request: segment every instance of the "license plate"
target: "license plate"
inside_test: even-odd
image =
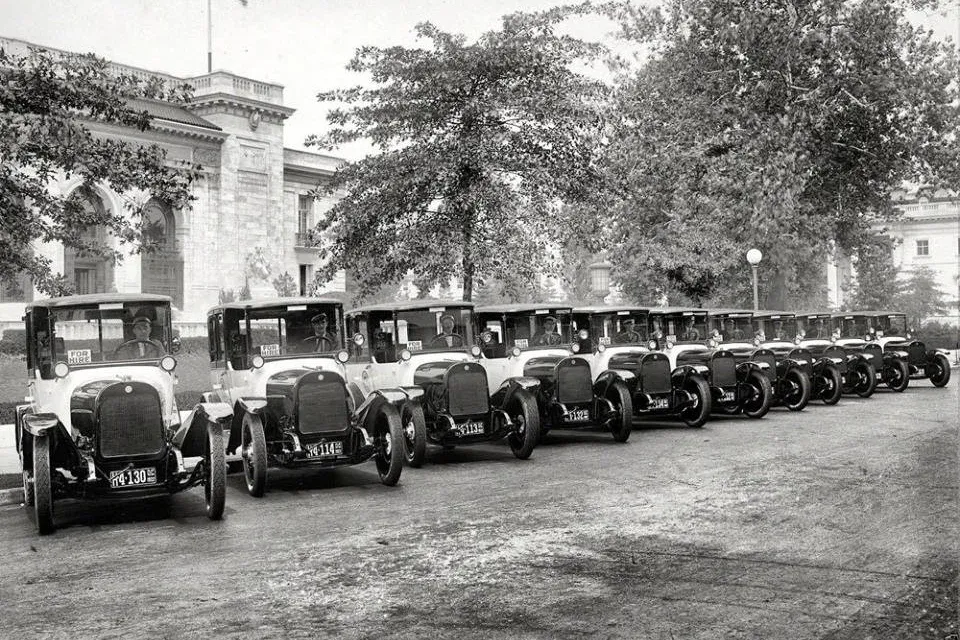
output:
[[[721,395],[719,402],[733,402],[736,397],[735,391],[724,391]]]
[[[665,409],[669,408],[669,398],[655,398],[650,401],[649,409]]]
[[[309,457],[330,457],[343,455],[343,443],[340,441],[329,441],[327,442],[314,443],[306,445],[306,450]]]
[[[480,421],[470,421],[458,426],[459,435],[464,436],[484,433],[484,424]]]
[[[589,410],[585,408],[579,409],[573,409],[567,413],[566,422],[585,422],[590,420]]]
[[[132,468],[110,472],[109,479],[111,488],[118,488],[130,486],[147,485],[157,484],[157,473],[155,467],[146,467],[144,468]]]

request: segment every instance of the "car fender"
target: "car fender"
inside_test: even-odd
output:
[[[808,361],[800,362],[802,361],[788,357],[778,361],[778,374],[782,375],[794,368],[802,370],[805,365]]]
[[[368,433],[372,432],[372,419],[381,410],[391,410],[398,411],[398,402],[404,402],[406,397],[400,389],[378,389],[373,391],[359,407],[357,407],[356,416],[358,423],[366,429]]]
[[[944,349],[935,348],[927,350],[926,357],[928,361],[933,361],[937,355],[949,356],[951,353]]]
[[[206,441],[208,424],[218,424],[221,428],[227,428],[233,422],[239,424],[229,404],[220,402],[207,403],[202,401],[194,407],[184,420],[171,439],[174,445],[178,447],[184,457],[195,457],[203,455]],[[233,451],[240,443],[240,430],[231,426],[230,442],[227,446],[227,451]],[[235,438],[237,444],[232,444]]]
[[[540,381],[536,378],[521,376],[504,380],[500,387],[491,399],[491,404],[499,408],[503,408],[509,405],[513,398],[519,390],[524,390],[528,391],[536,396],[539,391]]]
[[[671,384],[675,389],[682,388],[689,378],[696,376],[706,380],[710,369],[705,365],[683,365],[671,371]]]
[[[764,371],[768,368],[766,363],[761,363],[749,361],[739,363],[736,367],[736,371],[741,381],[746,379],[752,371]]]
[[[617,380],[622,381],[628,385],[628,387],[632,386],[636,377],[634,373],[628,370],[608,369],[600,374],[595,381],[593,387],[595,396],[602,398],[606,396],[609,389]]]
[[[24,470],[32,471],[33,457],[33,437],[48,436],[51,440],[51,468],[64,468],[73,470],[83,463],[84,457],[64,425],[56,418],[55,414],[45,413],[36,414],[24,413],[22,417],[22,430],[32,437],[22,437],[21,443],[23,466]]]

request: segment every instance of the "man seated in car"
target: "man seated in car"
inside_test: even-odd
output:
[[[308,351],[319,352],[333,351],[338,347],[336,335],[327,329],[327,319],[325,313],[319,313],[310,318],[312,330],[312,334],[301,341],[303,345],[309,347]]]
[[[773,322],[773,339],[782,341],[788,339],[786,332],[783,327],[783,323],[780,319]]]
[[[854,320],[850,320],[846,321],[845,332],[845,337],[852,338],[858,337],[862,335],[862,332],[858,330],[858,328]]]
[[[557,331],[557,319],[551,315],[544,318],[542,329],[533,336],[533,345],[538,346],[547,346],[558,345],[562,342],[562,337]]]
[[[621,322],[622,331],[614,337],[614,341],[618,343],[634,343],[643,341],[643,337],[635,328],[635,320],[628,317]]]
[[[431,340],[430,347],[463,347],[463,339],[461,335],[454,332],[455,326],[455,318],[450,314],[443,314],[440,319],[441,327],[441,332]]]
[[[736,327],[735,321],[731,318],[727,318],[725,322],[725,327],[721,334],[724,341],[735,341],[743,339],[743,331]]]
[[[152,321],[146,316],[137,316],[133,321],[132,328],[133,338],[118,347],[114,353],[114,359],[126,360],[131,359],[160,358],[166,352],[160,343],[151,339]]]
[[[814,325],[811,330],[809,338],[818,339],[829,339],[830,336],[828,331],[825,327],[823,318],[817,318]]]
[[[681,341],[697,341],[701,340],[700,331],[694,326],[695,320],[693,316],[689,316],[686,320],[684,330],[680,337]]]

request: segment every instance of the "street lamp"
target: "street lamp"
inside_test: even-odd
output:
[[[602,260],[588,265],[590,276],[590,287],[591,293],[600,298],[604,298],[610,293],[609,289],[610,285],[610,274],[613,267],[612,263],[605,260]]]
[[[752,268],[753,278],[753,306],[754,310],[759,310],[758,295],[758,265],[762,259],[762,253],[760,250],[753,248],[746,252],[746,259]]]

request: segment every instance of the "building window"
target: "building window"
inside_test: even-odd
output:
[[[304,241],[312,225],[312,219],[313,199],[311,196],[302,194],[298,196],[298,234]]]
[[[74,271],[74,277],[75,293],[78,295],[89,294],[95,292],[96,283],[95,270],[90,268],[76,268]]]
[[[916,240],[916,256],[929,256],[929,240]]]
[[[310,296],[312,280],[312,266],[307,264],[299,264],[299,296]]]

